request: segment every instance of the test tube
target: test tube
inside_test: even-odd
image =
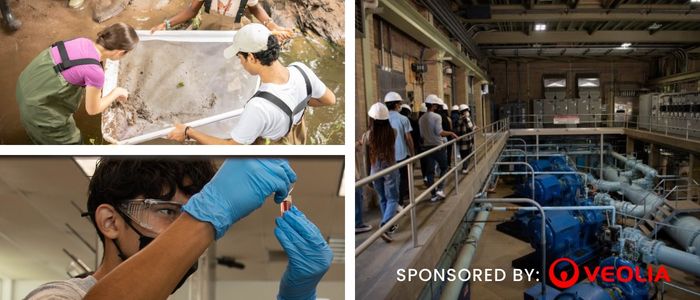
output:
[[[287,211],[290,209],[291,209],[292,203],[292,198],[291,193],[294,188],[294,186],[292,186],[289,191],[288,194],[288,195],[280,204],[280,216],[281,216]]]

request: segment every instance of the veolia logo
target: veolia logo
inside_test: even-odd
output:
[[[572,260],[568,258],[559,258],[553,262],[550,266],[548,273],[550,280],[555,286],[559,288],[564,289],[571,287],[577,283],[580,271],[578,265]],[[569,274],[565,271],[561,271],[559,275],[555,273],[556,266],[560,263],[568,263],[572,266],[573,272],[573,276],[569,276]]]
[[[659,266],[655,273],[651,265],[647,266],[646,271],[638,266],[633,267],[625,265],[618,266],[620,267],[606,266],[602,267],[598,266],[592,269],[585,266],[583,268],[585,275],[590,282],[596,282],[597,280],[608,283],[637,281],[638,282],[657,282],[662,280],[668,282],[672,281],[666,269],[663,265]],[[578,281],[580,273],[578,264],[569,258],[559,258],[552,263],[549,268],[548,273],[551,283],[555,286],[561,289],[566,289],[575,285]],[[570,277],[566,271],[562,271],[558,274],[555,273],[556,266],[561,263],[567,263],[571,265],[573,273]]]

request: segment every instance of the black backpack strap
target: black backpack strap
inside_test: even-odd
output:
[[[290,132],[293,125],[293,118],[295,114],[292,109],[291,109],[279,98],[271,93],[264,91],[259,91],[252,97],[259,97],[267,100],[282,110],[289,118],[289,126],[286,135]]]
[[[212,0],[204,0],[204,12],[208,14],[210,13],[210,9]]]
[[[247,4],[247,0],[241,0],[239,6],[239,7],[234,19],[234,23],[240,23],[242,17],[245,11],[246,6]]]
[[[56,65],[53,67],[56,72],[59,73],[64,71],[75,66],[84,65],[88,65],[93,64],[102,67],[101,63],[97,59],[88,58],[72,60],[69,59],[67,51],[65,47],[65,44],[62,40],[53,44],[52,47],[57,47],[58,51],[61,58],[61,63]]]
[[[303,70],[302,68],[296,65],[290,65],[295,68],[300,72],[303,77],[305,81],[307,94],[307,102],[310,98],[312,93],[312,89],[311,85],[310,80],[307,75]]]

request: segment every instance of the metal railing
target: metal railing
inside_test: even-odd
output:
[[[508,117],[511,128],[515,129],[550,128],[624,128],[629,129],[644,130],[670,136],[684,138],[688,140],[700,138],[700,118],[685,116],[648,116],[648,121],[641,121],[637,115],[617,114],[579,114],[573,113],[569,115],[565,114],[526,114],[511,116]],[[566,116],[574,116],[578,118],[572,122],[555,122],[557,117],[563,117]]]
[[[666,286],[668,286],[686,293],[700,297],[700,292],[689,289],[688,288],[677,285],[664,281],[662,281],[661,292],[661,300],[663,300],[666,290]]]
[[[447,142],[439,146],[432,148],[369,176],[367,176],[356,181],[355,188],[361,187],[374,181],[379,178],[407,166],[408,177],[409,197],[409,204],[398,212],[394,216],[359,245],[355,248],[355,257],[359,256],[364,251],[381,236],[381,234],[390,229],[405,214],[410,213],[411,231],[413,247],[418,246],[415,209],[417,204],[425,200],[432,190],[436,188],[442,183],[446,181],[448,177],[454,173],[455,183],[455,191],[458,192],[459,180],[459,173],[464,163],[470,159],[469,168],[473,165],[473,169],[477,171],[479,159],[486,156],[486,152],[490,150],[499,138],[508,133],[509,125],[507,119],[502,119],[486,126]],[[481,144],[475,147],[469,155],[458,160],[457,155],[457,147],[453,147],[455,166],[443,173],[442,177],[436,178],[434,183],[416,197],[414,194],[414,188],[413,163],[433,153],[449,147],[462,140],[472,137],[476,140],[476,135],[482,135],[486,137]]]

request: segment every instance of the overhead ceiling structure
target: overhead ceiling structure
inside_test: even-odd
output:
[[[74,158],[0,158],[0,278],[40,280],[53,280],[67,278],[67,268],[71,260],[61,249],[66,249],[94,270],[96,255],[66,225],[72,228],[92,246],[96,246],[97,238],[94,228],[88,220],[80,217],[80,211],[85,209],[89,179]],[[279,206],[270,200],[259,209],[233,226],[225,236],[216,243],[217,257],[228,256],[245,265],[244,270],[217,266],[216,279],[220,281],[278,281],[287,266],[287,259],[274,234],[275,218],[279,216]],[[312,158],[296,157],[289,160],[290,164],[297,174],[298,179],[292,194],[295,204],[319,227],[326,238],[332,241],[335,253],[343,248],[337,243],[344,240],[344,199],[338,195],[344,161],[342,157],[319,157]],[[342,281],[344,277],[344,263],[342,259],[335,261],[323,280],[330,281]],[[95,165],[89,160],[77,160],[86,165]]]
[[[624,57],[649,58],[667,55],[674,51],[693,52],[700,44],[700,3],[695,0],[486,0],[450,0],[450,8],[458,17],[469,33],[471,38],[489,58],[513,58],[522,57],[547,59],[559,57],[595,58],[614,57]]]

